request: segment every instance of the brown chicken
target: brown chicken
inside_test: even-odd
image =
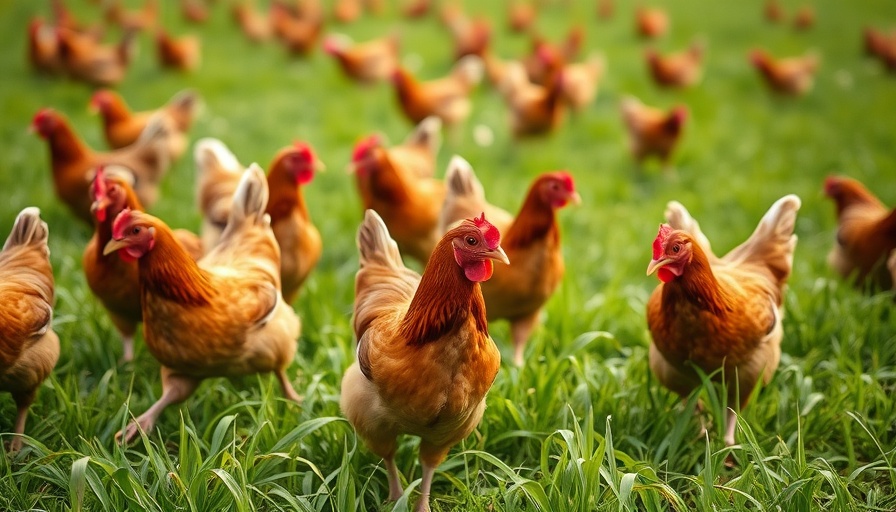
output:
[[[772,23],[777,23],[782,21],[784,17],[784,13],[782,8],[778,0],[766,0],[764,8],[764,16],[766,20]]]
[[[648,276],[656,271],[661,283],[650,296],[647,306],[647,322],[653,340],[649,352],[650,367],[661,383],[684,399],[702,383],[695,367],[726,385],[728,410],[724,440],[727,446],[735,445],[736,408],[744,408],[757,383],[768,384],[779,364],[785,284],[790,274],[797,237],[793,233],[797,212],[801,203],[796,195],[788,195],[778,200],[764,216],[750,238],[721,258],[715,256],[697,223],[677,201],[669,204],[666,213],[667,224],[662,225],[653,244],[653,257],[647,269]]]
[[[331,34],[324,39],[323,48],[326,53],[333,56],[346,76],[362,83],[370,83],[389,79],[399,64],[399,41],[396,35],[378,38],[361,43],[353,43],[351,39],[341,34]]]
[[[438,223],[439,214],[445,195],[445,187],[442,181],[431,177],[421,176],[410,162],[393,158],[387,150],[382,147],[378,137],[374,136],[362,140],[355,147],[352,158],[356,182],[363,208],[375,210],[385,221],[403,254],[410,256],[425,264],[439,240]]]
[[[409,170],[415,175],[422,178],[431,178],[435,176],[438,152],[441,145],[441,121],[438,117],[430,116],[421,121],[409,135],[405,138],[403,142],[386,149],[389,159],[394,162],[398,162],[396,165]]]
[[[54,279],[49,256],[47,224],[40,219],[40,210],[35,207],[27,207],[20,212],[0,253],[0,391],[11,393],[18,409],[13,428],[15,435],[9,445],[9,451],[15,452],[22,448],[22,438],[30,405],[34,402],[38,389],[56,365],[60,351],[59,339],[51,327],[53,314],[54,290]]]
[[[274,1],[271,5],[271,25],[274,33],[290,54],[294,55],[305,56],[309,55],[316,46],[322,32],[324,19],[322,12],[316,9],[312,9],[305,13],[294,13],[280,1]]]
[[[164,222],[148,214],[125,209],[113,222],[113,238],[105,245],[104,254],[120,251],[137,261],[142,303],[145,342],[151,353],[161,363],[162,395],[153,405],[116,436],[123,443],[130,443],[140,431],[149,433],[163,410],[169,405],[182,402],[192,394],[203,379],[221,376],[231,377],[266,372],[275,372],[286,398],[301,402],[285,372],[295,355],[300,327],[299,319],[280,294],[279,250],[265,213],[268,191],[263,171],[254,163],[245,173],[235,194],[227,228],[219,244],[198,262],[194,262]]]
[[[122,337],[123,354],[121,359],[124,363],[132,361],[134,356],[134,336],[138,325],[142,320],[142,316],[137,266],[134,260],[124,255],[103,255],[104,247],[112,238],[112,224],[117,215],[125,209],[142,211],[143,207],[133,190],[131,181],[132,177],[126,169],[123,174],[117,167],[98,168],[91,189],[92,204],[91,210],[96,220],[95,230],[83,253],[82,264],[89,287],[107,311],[113,324]],[[195,261],[203,255],[201,243],[196,235],[185,230],[175,230],[174,235]]]
[[[500,368],[500,354],[489,335],[485,307],[479,283],[490,279],[495,261],[509,262],[499,244],[501,234],[483,217],[465,221],[442,238],[421,276],[403,265],[401,256],[384,223],[375,212],[368,210],[358,233],[360,268],[356,277],[353,325],[358,344],[357,361],[347,369],[342,381],[340,404],[343,412],[369,449],[383,459],[387,470],[390,500],[397,500],[403,494],[395,458],[398,436],[404,434],[420,437],[420,459],[422,467],[421,495],[415,508],[416,512],[428,512],[432,480],[436,469],[452,447],[473,432],[483,416],[486,395]]]
[[[420,18],[426,15],[431,10],[432,4],[431,0],[408,0],[402,10],[405,17],[410,18]]]
[[[28,35],[28,57],[31,68],[38,72],[53,75],[60,73],[62,69],[59,53],[59,45],[55,29],[39,18],[32,18],[29,24]]]
[[[680,105],[667,112],[645,105],[636,98],[630,96],[623,98],[621,104],[622,117],[629,133],[631,153],[639,164],[651,156],[657,156],[664,165],[668,165],[672,154],[680,139],[688,116],[688,111],[685,106]]]
[[[507,16],[509,29],[513,32],[524,33],[530,29],[534,24],[537,18],[537,11],[535,5],[526,0],[515,0],[507,4]]]
[[[199,67],[201,56],[201,43],[199,37],[195,35],[187,35],[175,38],[171,36],[163,29],[159,28],[156,32],[156,44],[157,60],[162,68],[172,69],[180,71],[193,71]]]
[[[584,61],[563,64],[563,61],[552,62],[548,65],[553,69],[553,73],[561,72],[563,76],[561,86],[562,98],[574,111],[578,112],[583,110],[591,104],[597,95],[600,83],[604,75],[606,67],[606,62],[603,54],[595,53]],[[545,53],[542,58],[549,59],[556,58],[555,54]]]
[[[894,288],[894,281],[885,264],[887,259],[896,247],[896,208],[888,208],[864,186],[857,180],[845,177],[830,177],[825,180],[824,193],[835,202],[838,225],[836,242],[828,256],[828,264],[844,278],[854,280],[856,285],[875,291],[885,291]]]
[[[171,159],[177,160],[186,150],[188,145],[188,132],[192,124],[201,99],[196,91],[188,89],[177,93],[163,106],[154,110],[132,112],[120,94],[112,90],[101,90],[94,93],[90,102],[91,109],[99,113],[103,123],[103,132],[108,145],[115,150],[134,144],[146,127],[152,116],[158,113],[168,118],[172,129],[168,142]]]
[[[636,10],[636,28],[639,35],[645,38],[657,38],[664,35],[668,31],[669,25],[669,20],[665,11],[660,8],[653,8],[638,6]]]
[[[312,180],[315,172],[323,170],[323,165],[306,143],[297,142],[278,151],[270,165],[267,181],[270,197],[265,212],[270,216],[272,229],[281,252],[281,290],[287,303],[292,303],[305,280],[316,265],[321,255],[322,245],[321,236],[311,220],[301,189]],[[203,246],[208,252],[217,244],[225,228],[232,206],[232,198],[243,172],[243,167],[232,153],[221,141],[211,138],[205,138],[196,143],[195,153],[197,171],[197,199],[204,217],[201,232]]]
[[[123,81],[135,51],[137,31],[126,31],[119,44],[114,46],[103,45],[97,42],[93,37],[85,35],[63,28],[57,28],[56,32],[58,44],[59,57],[63,70],[73,79],[97,86],[113,86]]]
[[[540,36],[536,35],[532,37],[531,53],[522,61],[530,81],[540,85],[548,85],[556,72],[565,63],[573,62],[577,60],[585,39],[584,27],[575,24],[570,30],[565,39],[559,44],[554,44]]]
[[[408,71],[399,65],[393,73],[392,79],[398,103],[406,117],[415,124],[432,115],[439,117],[446,126],[453,126],[465,120],[471,112],[472,106],[469,95],[482,78],[483,70],[482,60],[478,57],[470,55],[458,61],[448,76],[438,79],[426,81],[419,81]]]
[[[490,21],[485,17],[470,18],[458,11],[444,20],[454,42],[454,57],[459,60],[468,55],[482,56],[483,52],[488,48],[492,37],[492,29]]]
[[[204,0],[180,0],[181,13],[184,19],[190,23],[199,24],[205,23],[210,16],[209,7]]]
[[[333,16],[336,21],[340,23],[350,23],[356,21],[361,16],[363,8],[360,0],[336,0],[335,4],[333,7]]]
[[[47,141],[55,193],[77,217],[93,226],[93,217],[91,213],[90,185],[97,167],[103,165],[118,165],[128,169],[135,178],[137,196],[145,206],[154,204],[157,198],[159,184],[170,166],[169,144],[168,140],[171,129],[168,122],[161,116],[153,118],[136,142],[132,145],[109,153],[99,153],[88,147],[74,131],[64,115],[48,108],[39,111],[34,117],[31,128]]]
[[[126,31],[140,31],[152,29],[156,24],[159,14],[158,0],[145,0],[141,8],[137,10],[129,10],[124,7],[122,0],[107,0],[105,4],[105,18],[108,23],[117,25]]]
[[[815,13],[814,8],[810,5],[805,5],[798,10],[794,16],[793,25],[796,30],[806,30],[812,27],[815,22]]]
[[[879,31],[871,27],[866,27],[863,32],[864,40],[864,48],[867,55],[880,58],[884,58],[888,51],[888,47],[896,45],[896,33],[892,33],[888,34],[882,31]]]
[[[751,62],[758,71],[766,84],[772,91],[781,94],[798,96],[806,93],[812,88],[814,81],[814,76],[819,64],[819,58],[817,54],[811,53],[798,57],[775,59],[763,50],[753,50],[750,55]]]
[[[705,44],[701,41],[697,41],[684,51],[661,56],[655,49],[647,49],[645,57],[651,76],[658,85],[665,87],[688,87],[697,84],[702,77],[702,66],[705,49]]]
[[[256,43],[267,41],[272,36],[272,28],[270,20],[268,16],[254,9],[250,2],[246,1],[242,1],[233,4],[232,11],[233,18],[249,41]]]
[[[511,262],[509,266],[498,266],[489,282],[481,283],[488,320],[507,319],[510,323],[511,336],[514,348],[514,364],[521,367],[524,363],[524,351],[526,344],[538,322],[543,306],[553,294],[563,278],[564,267],[559,228],[556,218],[556,211],[570,203],[577,204],[581,201],[571,176],[563,171],[544,173],[534,180],[516,217],[486,202],[483,188],[469,164],[459,156],[455,156],[449,164],[446,180],[448,190],[440,219],[440,228],[445,232],[459,220],[482,211],[493,218],[493,223],[504,235],[503,246]]]
[[[505,71],[504,82],[499,89],[510,111],[512,133],[518,138],[549,133],[558,127],[565,117],[564,89],[565,77],[562,71],[556,73],[548,86],[541,86],[530,82],[522,65],[516,62],[509,62]]]

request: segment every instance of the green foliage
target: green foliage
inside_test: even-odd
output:
[[[609,71],[596,102],[547,139],[515,142],[509,134],[505,108],[495,90],[485,85],[474,96],[475,110],[466,125],[446,135],[439,167],[457,152],[472,162],[493,203],[515,210],[531,178],[548,169],[567,168],[574,176],[584,204],[560,212],[568,274],[528,347],[525,367],[501,366],[481,426],[442,464],[433,484],[434,511],[733,510],[893,510],[896,506],[896,401],[896,319],[891,294],[862,295],[838,278],[824,263],[836,226],[832,206],[820,192],[825,175],[844,173],[866,182],[887,204],[895,205],[894,79],[861,53],[861,27],[893,25],[890,1],[816,1],[817,26],[805,32],[763,22],[759,2],[667,2],[673,30],[654,46],[677,50],[699,34],[709,42],[704,83],[688,91],[659,91],[648,79],[641,55],[647,44],[633,36],[633,3],[619,1],[613,20],[597,20],[595,2],[552,0],[538,20],[538,31],[557,41],[574,21],[588,28],[587,49],[605,52]],[[161,20],[173,33],[198,32],[203,37],[203,67],[191,76],[159,71],[150,35],[140,36],[140,54],[119,90],[135,109],[153,108],[187,85],[201,91],[206,106],[191,135],[220,137],[245,162],[267,164],[276,150],[298,138],[309,141],[330,168],[305,189],[310,211],[325,240],[324,257],[294,305],[304,324],[299,353],[289,373],[305,404],[286,402],[271,376],[208,380],[183,406],[165,411],[154,431],[127,449],[114,445],[114,434],[160,395],[158,365],[138,337],[135,364],[119,365],[119,336],[84,282],[80,257],[90,233],[54,198],[45,143],[25,130],[38,108],[49,105],[65,113],[91,146],[103,147],[98,120],[87,114],[88,86],[32,74],[25,59],[25,25],[32,14],[50,15],[48,4],[20,1],[1,2],[0,103],[5,116],[0,126],[0,236],[5,237],[18,210],[36,204],[48,223],[57,290],[55,326],[63,344],[60,362],[30,411],[25,449],[15,455],[0,455],[0,510],[379,510],[406,511],[417,501],[420,470],[413,439],[402,440],[396,460],[407,490],[395,505],[386,503],[388,491],[383,463],[360,444],[338,408],[341,374],[355,358],[350,320],[357,259],[354,236],[362,212],[351,177],[342,172],[358,137],[378,130],[397,142],[409,130],[387,84],[361,88],[347,81],[328,57],[318,52],[306,60],[290,59],[274,43],[253,47],[236,31],[224,0],[215,1],[208,25],[186,26],[175,2],[162,2]],[[795,192],[803,201],[796,228],[799,240],[786,301],[784,355],[775,378],[738,413],[737,447],[723,447],[724,392],[705,386],[683,403],[659,385],[648,369],[645,303],[656,282],[644,274],[657,224],[669,199],[687,205],[720,253],[744,240],[774,199]],[[627,93],[662,107],[686,102],[692,115],[672,168],[634,167],[627,152],[617,101]],[[362,40],[394,29],[402,33],[404,58],[428,78],[444,74],[451,64],[450,38],[434,16],[416,22],[401,19],[393,7],[387,14],[332,28]],[[767,95],[745,55],[760,45],[781,56],[815,49],[823,58],[815,89],[803,99]],[[199,228],[190,155],[174,164],[153,212],[175,227]],[[466,2],[468,11],[488,14],[496,23],[496,52],[507,57],[528,51],[528,39],[505,31],[503,2]],[[0,432],[11,432],[16,407],[6,397],[0,400]],[[511,356],[508,327],[496,322],[491,331],[507,362]],[[482,148],[472,141],[473,127],[482,124],[494,130],[495,144]],[[68,0],[81,20],[98,14],[93,3]],[[698,398],[707,406],[708,434],[699,437]],[[782,2],[790,14],[798,2]]]

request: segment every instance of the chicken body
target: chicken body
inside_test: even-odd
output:
[[[371,451],[384,458],[388,473],[391,500],[399,499],[402,492],[394,460],[398,436],[404,434],[419,436],[423,477],[417,511],[428,511],[431,484],[435,469],[445,458],[451,447],[466,438],[481,420],[485,406],[485,397],[500,367],[500,355],[488,333],[484,304],[479,284],[491,275],[493,260],[507,262],[506,257],[500,247],[498,231],[484,219],[468,220],[443,237],[421,276],[403,266],[400,254],[385,225],[375,213],[368,209],[358,235],[361,267],[357,274],[353,324],[358,343],[358,361],[348,368],[342,380],[340,405],[349,421]]]
[[[440,211],[445,195],[445,186],[441,180],[421,175],[409,162],[393,159],[387,150],[381,147],[377,138],[373,137],[361,141],[354,151],[353,162],[357,185],[364,209],[373,209],[382,217],[403,254],[411,256],[425,264],[439,240],[438,223]]]
[[[564,172],[545,173],[534,180],[516,217],[486,202],[483,188],[467,162],[458,156],[451,160],[446,177],[448,189],[439,225],[444,233],[459,220],[482,212],[494,219],[494,225],[505,234],[502,244],[511,262],[508,266],[497,266],[491,279],[481,285],[485,301],[488,320],[506,319],[510,322],[511,334],[514,347],[514,364],[522,367],[525,346],[538,322],[543,307],[562,280],[565,270],[556,211],[571,202],[575,204],[581,201],[570,175]]]
[[[56,74],[62,71],[61,63],[59,53],[59,46],[57,37],[54,28],[38,18],[34,18],[29,22],[28,37],[28,56],[31,67],[37,72],[49,74]]]
[[[201,55],[201,42],[197,35],[187,35],[176,38],[171,36],[164,30],[160,28],[156,34],[156,48],[158,61],[161,67],[183,71],[192,71],[199,67]]]
[[[323,28],[323,12],[319,5],[310,6],[301,12],[291,12],[287,5],[278,1],[271,3],[271,14],[270,18],[273,32],[284,46],[288,52],[294,55],[305,56],[309,55],[316,45]]]
[[[636,27],[638,34],[645,38],[656,38],[662,36],[668,31],[669,23],[668,17],[665,11],[659,8],[648,8],[639,6],[636,11]]]
[[[468,117],[472,109],[469,95],[481,79],[483,72],[482,60],[475,56],[467,56],[457,62],[449,75],[439,79],[427,81],[419,81],[406,70],[400,66],[393,72],[392,79],[399,105],[407,118],[415,124],[432,115],[439,117],[448,126],[460,123]]]
[[[869,287],[877,291],[891,290],[895,284],[891,273],[885,266],[886,259],[896,250],[896,208],[889,209],[863,185],[856,180],[844,177],[830,177],[825,181],[824,192],[835,203],[838,225],[836,241],[828,256],[828,264],[844,278],[854,278],[856,285]]]
[[[163,117],[155,117],[133,145],[108,153],[97,152],[88,147],[74,131],[65,116],[51,109],[43,109],[36,114],[31,128],[48,142],[54,187],[56,194],[71,210],[78,217],[92,226],[90,186],[96,168],[101,165],[117,165],[128,169],[134,177],[136,194],[144,205],[153,205],[157,197],[159,183],[168,169],[171,160],[168,141],[171,131],[169,124]]]
[[[115,46],[107,46],[99,44],[93,37],[81,34],[65,28],[56,28],[60,61],[64,70],[72,78],[96,86],[113,86],[121,82],[125,76],[135,50],[136,38],[137,33],[132,31],[125,32],[119,44]]]
[[[267,41],[272,36],[272,29],[269,17],[256,10],[247,2],[236,2],[232,8],[232,14],[235,21],[250,42],[257,43]]]
[[[100,113],[102,119],[104,136],[109,146],[114,149],[123,148],[135,143],[153,115],[160,113],[168,118],[172,128],[169,138],[169,152],[172,159],[176,160],[186,151],[188,144],[187,134],[194,120],[199,103],[198,92],[188,89],[179,92],[160,108],[146,111],[132,112],[120,94],[111,90],[102,90],[95,92],[91,99],[90,107]]]
[[[649,352],[650,368],[664,386],[685,398],[702,383],[694,367],[710,375],[722,369],[722,374],[712,375],[715,380],[725,379],[729,403],[744,407],[757,382],[768,383],[779,364],[781,349],[784,288],[791,271],[796,239],[793,231],[800,200],[796,195],[788,195],[777,201],[764,216],[750,238],[721,258],[715,256],[698,224],[681,204],[673,202],[668,205],[666,213],[667,225],[662,225],[653,246],[653,258],[648,267],[648,275],[657,272],[661,283],[651,295],[647,305],[647,323],[653,339]],[[736,417],[733,409],[729,409],[725,439],[726,445],[733,446]]]
[[[23,434],[29,409],[41,384],[55,367],[60,352],[59,339],[51,327],[53,313],[54,281],[49,255],[47,225],[39,218],[40,211],[35,207],[24,208],[17,217],[14,225],[0,253],[0,390],[11,393],[17,407],[17,414],[14,425],[14,434]],[[9,451],[18,451],[22,445],[22,438],[16,435],[9,444]]]
[[[556,73],[548,86],[541,86],[530,82],[522,66],[512,61],[508,66],[500,90],[510,111],[511,129],[515,137],[522,137],[546,134],[552,131],[563,121],[565,113],[563,98],[565,76],[562,72]]]
[[[283,301],[280,290],[279,249],[269,225],[269,218],[264,211],[269,196],[263,170],[253,164],[245,173],[235,194],[227,228],[218,245],[198,262],[194,262],[162,221],[145,213],[125,210],[114,220],[112,240],[105,245],[104,254],[121,251],[138,262],[145,340],[150,351],[162,365],[163,392],[158,401],[118,434],[123,443],[131,442],[141,431],[150,432],[161,412],[169,405],[181,402],[191,395],[203,378],[275,372],[287,399],[301,401],[285,373],[295,354],[300,322],[292,308]]]
[[[704,44],[697,42],[684,51],[663,56],[653,50],[649,50],[646,55],[646,59],[651,76],[658,85],[666,87],[689,87],[699,82],[702,76],[702,63],[704,51]]]
[[[606,64],[604,56],[600,54],[591,55],[586,61],[567,64],[562,67],[562,92],[563,98],[574,111],[581,111],[590,105],[597,95],[600,82],[605,72]]]
[[[798,96],[804,94],[810,90],[814,83],[814,74],[818,68],[819,60],[817,55],[811,53],[804,56],[780,59],[775,59],[762,50],[756,50],[751,53],[751,61],[759,72],[767,86],[774,92],[781,94]]]
[[[121,0],[109,0],[106,4],[105,17],[107,22],[119,26],[126,31],[133,31],[137,32],[150,29],[154,27],[158,19],[158,10],[159,12],[158,0],[145,0],[141,8],[134,10],[129,10],[125,8]]]
[[[629,133],[631,151],[637,162],[641,163],[650,156],[656,156],[667,166],[672,154],[680,139],[687,116],[687,109],[683,106],[677,106],[668,113],[643,104],[637,99],[633,97],[625,97],[621,103],[621,110],[623,119]]]
[[[388,79],[392,75],[399,62],[398,47],[398,40],[395,36],[379,38],[356,44],[345,36],[337,34],[326,37],[323,46],[326,52],[335,57],[345,75],[362,83],[371,83]]]

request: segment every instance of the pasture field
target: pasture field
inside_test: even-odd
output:
[[[896,320],[892,294],[862,295],[828,268],[825,260],[837,230],[833,205],[821,192],[824,177],[844,173],[865,182],[888,206],[896,203],[896,78],[862,53],[861,29],[896,26],[896,9],[891,0],[816,0],[816,27],[803,32],[762,20],[762,2],[658,1],[672,17],[671,32],[654,46],[677,50],[699,35],[709,43],[704,82],[686,91],[660,91],[649,79],[642,57],[646,43],[634,36],[634,2],[619,1],[613,19],[598,20],[594,1],[553,1],[542,13],[537,27],[555,41],[575,22],[587,27],[586,51],[604,51],[609,69],[596,102],[547,138],[514,142],[509,132],[506,108],[496,91],[485,83],[474,95],[474,112],[462,128],[447,134],[439,156],[440,175],[454,153],[469,159],[494,203],[516,212],[531,179],[547,170],[568,169],[584,201],[559,213],[568,272],[531,341],[523,368],[512,367],[507,323],[495,322],[490,329],[504,359],[478,430],[452,451],[433,481],[434,511],[738,510],[889,511],[896,509]],[[135,363],[121,366],[119,336],[84,281],[80,255],[91,234],[53,194],[46,145],[26,129],[37,109],[49,105],[65,113],[92,147],[103,148],[99,122],[86,109],[92,89],[77,82],[33,75],[24,56],[28,17],[49,14],[49,2],[0,1],[0,109],[0,237],[6,238],[15,216],[25,206],[38,205],[48,226],[57,293],[54,327],[63,345],[60,360],[31,409],[25,448],[15,456],[0,455],[0,510],[380,510],[405,511],[417,502],[420,473],[414,438],[404,438],[396,459],[408,489],[396,505],[390,504],[383,462],[364,448],[339,410],[339,380],[355,356],[350,320],[358,259],[354,237],[362,212],[352,176],[344,172],[356,140],[376,130],[397,142],[410,130],[387,83],[363,88],[345,79],[331,58],[318,51],[307,59],[293,59],[274,43],[251,46],[231,21],[228,0],[217,0],[208,24],[187,26],[174,0],[162,0],[161,21],[174,33],[198,32],[203,40],[203,65],[190,75],[160,71],[149,34],[140,36],[138,57],[118,91],[137,109],[154,108],[182,88],[195,87],[204,97],[204,109],[190,136],[221,138],[245,164],[256,160],[265,168],[276,150],[298,139],[310,142],[329,169],[305,188],[305,197],[326,246],[320,263],[293,305],[303,322],[298,355],[288,371],[304,405],[286,402],[272,376],[207,380],[187,403],[164,411],[155,431],[128,448],[114,445],[113,435],[161,393],[158,366],[138,335]],[[708,385],[683,404],[649,373],[645,302],[658,280],[644,275],[666,202],[676,199],[688,207],[721,254],[746,239],[772,202],[789,192],[801,196],[793,272],[787,292],[782,361],[774,377],[740,414],[735,448],[725,449],[723,436],[724,396]],[[639,169],[632,163],[619,113],[619,99],[628,93],[664,108],[685,102],[692,115],[670,169],[653,162]],[[392,3],[384,15],[329,28],[361,40],[395,30],[402,35],[404,60],[428,78],[444,74],[453,61],[450,38],[435,16],[413,21],[402,19]],[[755,46],[783,56],[815,49],[823,59],[813,92],[800,99],[772,97],[746,59]],[[152,212],[175,227],[199,229],[192,158],[189,153],[172,167]],[[467,11],[490,16],[496,25],[495,49],[505,57],[528,51],[528,38],[506,31],[504,2],[466,0]],[[11,432],[16,407],[6,394],[0,397],[0,432]],[[694,410],[699,396],[707,407],[708,435],[701,438]],[[473,126],[491,127],[495,141],[485,148],[473,142]],[[99,7],[83,0],[68,0],[81,19],[97,16]],[[792,14],[803,2],[783,0],[785,11]]]

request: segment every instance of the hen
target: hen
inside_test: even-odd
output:
[[[275,0],[271,5],[271,21],[273,32],[284,46],[288,52],[294,55],[305,56],[309,55],[316,45],[323,29],[323,13],[317,8],[304,12],[294,13],[283,3]]]
[[[56,30],[58,45],[59,58],[63,69],[72,78],[96,86],[114,86],[123,80],[134,54],[137,32],[133,31],[125,32],[119,44],[115,46],[108,46],[100,44],[92,37],[75,32],[59,26]]]
[[[512,133],[518,138],[549,133],[558,127],[564,119],[565,114],[564,91],[565,76],[562,71],[555,73],[548,86],[542,86],[530,82],[522,65],[516,62],[509,62],[507,67],[503,81],[499,89],[510,111]]]
[[[466,56],[471,55],[481,56],[489,46],[492,30],[490,21],[485,17],[470,18],[460,11],[445,18],[445,24],[451,35],[454,42],[454,55],[456,59],[461,59]]]
[[[638,6],[636,13],[636,27],[638,34],[645,38],[656,38],[665,34],[668,30],[669,24],[669,20],[665,11],[659,8],[650,8]]]
[[[880,291],[892,289],[894,284],[891,274],[885,266],[886,259],[896,248],[896,208],[889,209],[863,185],[857,180],[845,177],[828,177],[824,185],[824,193],[835,202],[838,225],[836,242],[828,256],[828,264],[845,278],[854,279],[857,285]]]
[[[362,83],[371,83],[388,79],[392,74],[399,63],[398,40],[396,36],[383,37],[360,43],[353,43],[348,37],[341,34],[334,34],[325,38],[323,45],[324,51],[333,56],[346,76]]]
[[[388,475],[389,499],[396,500],[403,494],[394,460],[399,434],[420,436],[420,460],[423,468],[417,512],[429,511],[430,491],[435,470],[453,446],[467,437],[477,426],[483,415],[486,395],[496,376],[500,365],[500,355],[488,333],[485,307],[479,283],[488,280],[492,273],[493,261],[509,261],[499,245],[500,233],[483,217],[465,221],[442,238],[421,276],[403,265],[400,254],[385,225],[375,212],[368,210],[358,233],[360,268],[356,277],[353,325],[358,344],[357,361],[347,369],[342,381],[340,403],[342,410],[368,448],[384,460]]]
[[[643,104],[636,98],[630,96],[622,99],[621,108],[623,120],[629,132],[631,152],[640,165],[647,157],[654,155],[658,157],[664,165],[668,165],[672,153],[679,141],[688,115],[687,107],[680,105],[667,112],[656,109]]]
[[[495,220],[494,225],[505,234],[502,244],[511,262],[510,266],[501,266],[495,269],[492,279],[482,284],[488,320],[505,319],[509,321],[514,350],[514,365],[523,366],[525,346],[539,320],[544,305],[553,294],[563,277],[564,268],[559,228],[556,218],[556,211],[570,203],[578,204],[581,200],[570,174],[561,171],[542,174],[533,181],[516,218],[486,202],[483,187],[466,161],[457,156],[451,161],[446,177],[448,190],[440,221],[441,228],[445,231],[458,220],[468,217],[473,212],[484,212]]]
[[[507,10],[508,28],[513,32],[523,33],[530,29],[537,20],[538,11],[534,5],[526,0],[515,0],[507,4]]]
[[[335,20],[341,23],[350,23],[355,21],[361,16],[363,8],[360,0],[336,0],[332,12]]]
[[[142,321],[142,314],[137,266],[135,262],[125,257],[103,254],[104,248],[112,238],[112,222],[120,212],[126,209],[142,211],[143,207],[133,190],[129,173],[116,172],[113,167],[106,169],[99,167],[91,189],[92,204],[91,210],[96,220],[95,230],[83,253],[82,264],[89,287],[107,311],[113,324],[121,336],[123,349],[122,362],[131,362],[134,356],[134,337],[138,323]],[[195,235],[185,230],[174,230],[175,236],[195,261],[202,256],[201,242]]]
[[[28,56],[30,65],[35,71],[52,75],[57,74],[62,71],[59,53],[59,44],[54,28],[46,23],[41,18],[34,18],[29,22],[28,35]]]
[[[138,139],[133,145],[108,153],[97,152],[88,147],[74,131],[65,117],[52,109],[46,108],[39,111],[34,117],[31,128],[48,142],[55,194],[80,218],[92,226],[93,218],[90,212],[91,203],[89,189],[96,168],[101,165],[117,165],[127,168],[135,178],[135,191],[144,205],[152,205],[157,198],[159,183],[169,167],[170,159],[168,139],[172,129],[163,117],[154,117]]]
[[[763,50],[754,50],[750,55],[751,62],[758,71],[766,84],[771,90],[777,93],[796,96],[804,94],[810,90],[814,82],[814,76],[819,64],[819,59],[816,54],[810,53],[803,56],[779,59],[775,59]]]
[[[97,91],[91,98],[90,107],[100,114],[103,124],[103,132],[108,145],[114,149],[120,149],[133,144],[144,130],[153,115],[160,112],[170,120],[172,128],[169,138],[169,150],[171,158],[176,160],[186,151],[188,144],[187,134],[192,124],[199,106],[200,98],[197,92],[189,89],[178,92],[163,106],[154,110],[132,112],[119,93],[109,89]]]
[[[805,5],[799,9],[794,16],[793,24],[795,29],[800,30],[806,30],[812,27],[815,22],[815,13],[814,8],[810,5]]]
[[[352,159],[357,187],[365,210],[374,209],[385,221],[403,254],[410,256],[425,264],[439,240],[438,223],[439,214],[445,195],[445,187],[443,182],[430,176],[423,176],[408,162],[395,159],[382,147],[378,138],[374,136],[361,141],[356,145]]]
[[[430,178],[435,175],[438,152],[441,145],[441,136],[440,132],[442,124],[440,118],[434,116],[430,116],[421,121],[402,143],[386,148],[389,159],[401,167],[408,169],[414,174],[422,178]]]
[[[650,368],[664,386],[685,398],[702,383],[696,369],[712,376],[714,380],[724,380],[727,390],[728,403],[744,408],[756,384],[760,381],[767,385],[778,366],[781,350],[784,289],[791,270],[797,238],[793,233],[797,211],[802,203],[796,195],[788,195],[778,200],[764,216],[750,238],[721,258],[715,256],[698,224],[680,203],[670,202],[666,211],[667,224],[661,225],[653,246],[653,257],[647,269],[648,276],[656,272],[661,282],[650,296],[647,306],[647,322],[653,340],[649,352]],[[728,408],[724,440],[727,446],[735,445],[735,408]]]
[[[9,451],[18,451],[22,445],[22,438],[29,409],[41,384],[55,367],[60,351],[58,335],[51,329],[54,295],[54,280],[49,256],[47,224],[40,219],[40,210],[33,206],[21,211],[0,253],[0,391],[10,392],[18,408],[13,430],[16,435],[9,444]]]
[[[122,0],[109,0],[105,2],[105,18],[108,23],[119,26],[126,31],[141,31],[153,28],[158,20],[159,12],[158,0],[145,0],[141,8],[136,10],[129,10],[124,7]]]
[[[766,20],[772,23],[777,23],[783,20],[784,14],[783,10],[778,0],[766,0],[764,7],[764,16]]]
[[[112,238],[105,247],[104,254],[120,251],[128,258],[137,259],[146,345],[161,364],[162,396],[148,409],[116,436],[124,443],[132,441],[140,431],[150,432],[161,412],[169,405],[182,402],[192,394],[203,379],[221,376],[231,377],[264,372],[275,372],[286,397],[297,402],[301,401],[285,372],[295,355],[300,322],[292,308],[283,301],[280,290],[279,264],[280,252],[270,227],[270,219],[264,212],[268,197],[268,190],[263,171],[253,163],[244,174],[235,194],[227,227],[218,245],[198,262],[193,261],[164,222],[152,216],[138,211],[124,210],[115,219]]]
[[[593,54],[584,61],[566,64],[560,68],[563,76],[562,87],[562,97],[575,113],[582,111],[592,103],[597,95],[600,83],[605,73],[606,67],[605,57],[601,54]]]
[[[395,89],[397,100],[405,116],[413,123],[418,123],[427,117],[434,115],[440,118],[448,126],[458,124],[467,118],[471,112],[472,106],[469,96],[474,87],[480,82],[483,72],[483,64],[480,58],[472,55],[463,58],[458,61],[448,76],[438,79],[426,81],[419,81],[408,71],[399,65],[392,74],[392,81]]]
[[[233,18],[249,41],[254,43],[258,43],[269,40],[272,33],[272,29],[269,17],[255,10],[249,2],[245,1],[241,1],[233,4],[232,11]]]
[[[199,67],[201,55],[201,42],[197,35],[187,35],[176,38],[171,36],[164,29],[160,28],[156,32],[156,52],[158,61],[161,67],[181,71],[192,71]]]
[[[702,76],[702,63],[705,50],[705,46],[701,41],[697,41],[684,51],[663,56],[653,49],[648,50],[645,56],[651,76],[658,85],[666,87],[686,87],[694,85],[699,82]]]

